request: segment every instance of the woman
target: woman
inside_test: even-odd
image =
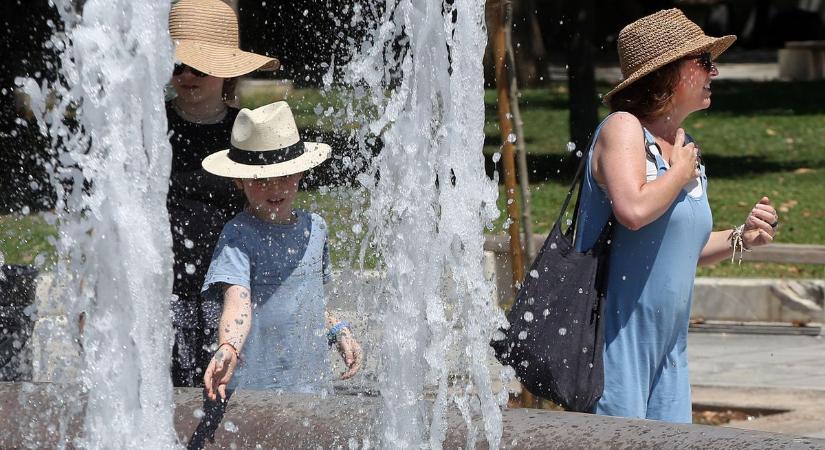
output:
[[[234,93],[237,77],[256,70],[275,70],[279,63],[275,59],[239,50],[237,19],[234,10],[221,0],[182,0],[172,7],[170,15],[170,34],[175,43],[176,62],[171,83],[177,95],[166,106],[173,156],[170,184],[167,204],[172,226],[174,261],[174,280],[172,308],[175,333],[172,367],[173,385],[178,386],[202,386],[202,371],[209,359],[208,347],[213,343],[221,306],[217,300],[203,301],[200,291],[213,250],[224,224],[242,209],[244,200],[242,194],[228,181],[207,173],[201,169],[201,160],[214,150],[229,147],[231,128],[239,109],[230,106],[235,100]]]
[[[613,112],[597,129],[583,185],[576,245],[579,250],[591,248],[611,214],[615,218],[610,253],[607,296],[603,312],[605,340],[604,357],[605,387],[595,413],[689,423],[692,419],[686,344],[696,264],[711,264],[738,256],[745,250],[772,242],[779,219],[767,196],[759,199],[742,225],[734,229],[712,232],[712,217],[706,194],[707,181],[698,146],[680,127],[690,113],[708,108],[711,103],[711,81],[719,73],[713,61],[734,42],[736,36],[708,37],[678,9],[669,9],[639,19],[622,30],[617,41],[624,80],[604,97]]]

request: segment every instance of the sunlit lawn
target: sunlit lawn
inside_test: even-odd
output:
[[[691,116],[684,126],[700,145],[709,175],[709,193],[716,228],[723,229],[742,222],[751,206],[762,195],[768,195],[781,212],[782,220],[778,242],[825,245],[825,193],[823,179],[825,169],[825,83],[733,82],[716,81],[714,85],[712,109]],[[524,90],[521,103],[531,175],[532,217],[535,233],[547,233],[569,183],[566,145],[568,140],[567,95],[562,84],[542,89]],[[345,188],[301,193],[298,202],[300,207],[319,211],[330,222],[333,257],[347,266],[357,260],[363,231],[352,227],[362,219],[357,208],[352,208],[354,194]],[[47,237],[55,233],[37,215],[0,215],[0,249],[8,262],[32,262],[42,253],[47,263],[53,259]],[[825,268],[818,266],[749,263],[739,266],[723,263],[716,267],[699,269],[702,276],[824,277]],[[316,90],[293,90],[287,97],[296,113],[300,128],[318,128],[317,112],[340,105],[341,99],[334,95],[323,96]],[[487,113],[485,154],[490,157],[500,145],[495,104],[495,92],[486,93]],[[274,99],[264,97],[243,98],[243,105],[253,107]],[[492,232],[502,232],[503,215]],[[498,204],[504,211],[503,191]]]

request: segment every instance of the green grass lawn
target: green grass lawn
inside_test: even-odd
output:
[[[712,109],[694,114],[684,126],[700,145],[709,175],[709,193],[716,229],[722,229],[743,222],[752,204],[762,195],[768,195],[781,212],[782,224],[777,241],[788,243],[825,244],[825,193],[823,179],[825,166],[825,82],[792,83],[715,81]],[[568,154],[567,94],[564,85],[552,85],[547,88],[523,90],[520,102],[524,121],[525,137],[531,167],[534,232],[547,233],[568,187],[570,174],[560,171]],[[366,201],[346,188],[303,192],[298,199],[299,207],[319,211],[330,223],[333,258],[347,266],[358,260],[359,238],[365,230],[357,228],[359,209],[348,206]],[[0,215],[0,249],[8,262],[31,263],[42,253],[46,262],[53,261],[52,250],[47,240],[55,231],[35,215]],[[713,276],[825,277],[825,269],[821,266],[745,263],[740,266],[724,263],[699,270],[700,275]],[[334,95],[323,95],[316,90],[294,90],[287,95],[300,128],[324,129],[332,126],[324,118],[319,122],[317,112],[340,106],[342,99]],[[485,153],[488,157],[497,151],[500,144],[494,91],[486,91],[487,120]],[[273,99],[258,97],[242,99],[243,106],[254,107]],[[493,232],[502,232],[503,215]],[[498,206],[504,211],[503,191]],[[605,92],[609,86],[600,86],[600,92]]]

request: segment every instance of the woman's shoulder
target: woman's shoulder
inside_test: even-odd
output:
[[[642,129],[641,121],[634,115],[628,112],[622,111],[612,112],[608,117],[605,118],[603,126],[603,132],[622,132],[637,131],[641,133]]]
[[[604,144],[610,144],[610,146],[626,144],[635,144],[644,140],[644,135],[643,126],[638,118],[634,115],[630,113],[620,111],[613,113],[606,118],[601,127],[597,140]]]

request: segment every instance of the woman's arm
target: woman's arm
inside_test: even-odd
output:
[[[235,285],[230,285],[224,288],[224,305],[220,320],[218,335],[218,341],[219,345],[204,374],[204,383],[210,399],[215,400],[218,393],[222,399],[226,398],[225,388],[231,379],[237,366],[241,351],[251,328],[252,313],[250,292],[246,287]]]
[[[682,188],[699,174],[696,164],[696,151],[693,143],[684,144],[685,134],[682,129],[678,129],[667,172],[653,181],[647,182],[646,175],[645,141],[641,123],[635,116],[628,114],[615,114],[609,118],[603,127],[595,144],[593,156],[593,174],[596,181],[606,187],[616,219],[627,228],[637,230],[654,221],[667,211]]]

